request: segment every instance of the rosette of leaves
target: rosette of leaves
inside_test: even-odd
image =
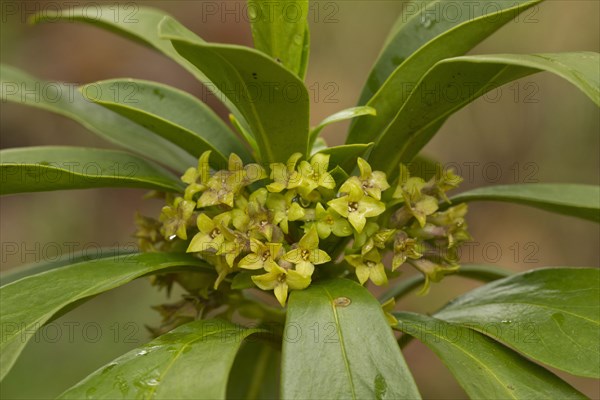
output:
[[[5,378],[36,329],[89,298],[146,275],[159,286],[181,285],[189,295],[177,304],[158,307],[165,324],[152,330],[157,338],[105,366],[63,393],[60,398],[420,398],[393,331],[398,330],[423,342],[438,355],[471,398],[582,398],[582,394],[543,366],[585,377],[600,377],[598,268],[546,268],[513,275],[494,267],[459,265],[454,249],[469,238],[464,221],[467,201],[509,201],[599,223],[600,190],[595,186],[567,184],[536,184],[483,187],[447,198],[446,191],[456,187],[460,178],[442,169],[433,177],[411,176],[405,166],[416,161],[420,151],[449,116],[491,89],[531,74],[547,70],[575,85],[596,104],[600,104],[597,52],[526,54],[463,55],[489,35],[542,0],[497,1],[494,7],[474,7],[471,2],[454,2],[465,11],[451,21],[431,12],[440,1],[416,2],[417,16],[400,16],[376,61],[356,107],[332,115],[316,127],[309,127],[309,99],[304,81],[311,43],[306,20],[284,18],[290,6],[306,17],[309,1],[250,1],[255,48],[207,42],[160,10],[140,6],[135,21],[115,21],[110,11],[90,17],[83,7],[54,15],[47,10],[32,22],[66,20],[91,24],[142,43],[164,54],[213,90],[231,112],[229,124],[221,120],[204,103],[185,92],[156,82],[118,79],[82,85],[72,98],[60,98],[61,84],[47,85],[17,68],[1,65],[1,100],[42,108],[70,118],[123,149],[111,150],[57,146],[1,150],[2,194],[103,187],[125,187],[151,189],[166,202],[160,216],[137,216],[140,253],[39,266],[4,277],[0,291],[2,336],[0,377]],[[424,289],[453,272],[489,283],[454,300],[432,316],[394,311],[394,301],[418,286]],[[328,147],[318,135],[330,123],[353,118],[345,145]],[[377,299],[363,284],[369,280],[383,286],[409,263],[421,273],[417,277],[393,279],[387,292]],[[469,87],[454,99],[422,96],[426,87]],[[534,340],[524,340],[513,332],[532,323]],[[259,290],[273,291],[280,304],[265,296],[255,294]],[[270,96],[251,97],[256,88],[269,91]],[[406,81],[415,83],[411,91],[402,90]],[[239,324],[252,319],[252,329]],[[136,102],[127,98],[133,87]]]

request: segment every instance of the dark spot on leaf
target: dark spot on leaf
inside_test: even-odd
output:
[[[252,75],[253,79],[258,79],[258,76],[256,72],[252,72]]]
[[[345,297],[339,297],[335,299],[334,300],[333,302],[336,307],[346,307],[350,305],[351,304],[351,300],[349,298]]]
[[[514,392],[515,388],[511,385],[507,385],[507,387],[509,390],[513,390]]]
[[[275,60],[277,61],[275,62],[282,63],[281,59],[279,57],[278,56]]]
[[[154,94],[160,98],[161,100],[164,99],[165,95],[159,90],[158,89],[154,89],[153,91],[153,95]]]
[[[379,373],[378,373],[375,378],[374,385],[375,399],[379,400],[383,399],[387,391],[387,382],[386,382],[384,377]]]

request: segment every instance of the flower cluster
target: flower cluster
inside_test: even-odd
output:
[[[223,281],[244,276],[258,288],[273,291],[281,306],[285,305],[289,290],[305,289],[316,277],[330,275],[321,271],[329,269],[339,275],[353,271],[361,285],[370,280],[377,285],[387,284],[388,272],[383,263],[385,252],[392,251],[391,272],[407,262],[426,276],[425,290],[447,274],[456,271],[456,248],[469,237],[464,220],[467,206],[461,205],[440,211],[440,204],[447,201],[446,192],[459,184],[461,179],[451,172],[441,170],[429,182],[417,177],[410,177],[407,168],[401,164],[399,179],[392,191],[384,172],[376,171],[362,158],[357,159],[358,176],[348,176],[341,168],[329,169],[329,155],[318,153],[304,161],[300,153],[292,155],[286,163],[271,163],[269,173],[259,164],[244,165],[236,154],[230,154],[227,170],[210,170],[209,151],[201,155],[197,168],[189,168],[181,178],[188,186],[180,196],[166,196],[167,205],[163,207],[159,220],[139,216],[137,236],[143,251],[187,251],[213,265],[218,275],[213,287],[216,291]],[[329,268],[328,264],[338,263],[340,268]]]

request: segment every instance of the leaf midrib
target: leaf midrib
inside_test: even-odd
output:
[[[336,307],[334,301],[334,299],[330,292],[324,286],[322,289],[325,293],[329,300],[329,305],[331,306],[338,335],[338,339],[340,344],[342,358],[344,362],[345,370],[350,384],[350,388],[352,393],[352,399],[357,399],[356,394],[355,386],[352,375],[348,358],[343,337],[342,329]]]

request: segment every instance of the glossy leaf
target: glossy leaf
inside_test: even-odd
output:
[[[549,268],[534,270],[499,280],[476,289],[456,299],[434,316],[439,319],[469,327],[501,341],[532,359],[575,375],[600,378],[600,316],[600,270],[593,268]]]
[[[246,329],[223,320],[200,320],[183,325],[120,357],[96,371],[82,381],[59,396],[59,399],[189,399],[225,399],[229,371],[239,348],[246,337],[260,331],[255,329]]]
[[[418,339],[435,352],[449,369],[471,399],[521,399],[536,398],[569,399],[585,399],[586,397],[552,373],[526,359],[510,349],[473,330],[423,315],[406,312],[394,313],[399,322],[398,329]]]
[[[600,187],[591,185],[571,184],[521,184],[517,185],[504,185],[483,187],[468,191],[451,198],[453,204],[464,202],[479,201],[491,201],[508,202],[526,205],[561,214],[582,218],[596,222],[600,222]]]
[[[377,113],[375,109],[371,107],[365,106],[355,107],[346,109],[333,114],[329,116],[319,123],[310,133],[310,143],[313,143],[323,129],[330,124],[347,120],[362,116],[368,115],[375,116]]]
[[[323,398],[382,399],[416,399],[420,396],[379,303],[365,288],[350,280],[339,279],[311,285],[308,289],[291,293],[283,341],[282,370],[282,398],[289,399]]]
[[[248,0],[248,11],[255,48],[263,52],[279,62],[302,79],[305,67],[304,61],[305,47],[310,44],[305,43],[307,36],[305,31],[309,28],[306,20],[309,9],[308,0],[284,0],[275,2],[268,0]]]
[[[176,267],[185,267],[207,271],[214,270],[198,258],[187,255],[160,253],[145,253],[105,258],[77,263],[18,280],[0,288],[0,300],[2,307],[0,322],[3,332],[0,342],[0,379],[6,375],[27,343],[34,337],[36,331],[70,305],[90,298],[99,294],[123,285],[141,276]]]
[[[600,85],[597,70],[600,63],[599,53],[584,52],[566,53],[529,55],[516,55],[512,54],[456,57],[439,62],[418,83],[396,116],[376,143],[371,153],[372,166],[385,172],[397,171],[398,162],[409,162],[429,141],[437,131],[433,127],[481,95],[506,83],[540,71],[552,72],[572,83],[600,105]]]
[[[82,93],[91,101],[101,105],[146,128],[178,146],[197,158],[205,151],[209,150],[213,151],[212,157],[220,162],[220,167],[225,167],[230,153],[235,153],[247,161],[251,160],[249,153],[242,145],[240,140],[210,108],[190,94],[172,87],[158,83],[139,80],[128,79],[126,80],[110,80],[92,83],[81,88]]]
[[[279,386],[281,355],[280,351],[275,348],[274,344],[262,341],[253,340],[250,337],[242,346],[236,358],[233,366],[230,372],[226,398],[240,400],[245,399],[250,400],[259,399],[272,400],[279,399]]]
[[[15,68],[0,64],[0,99],[47,110],[62,115],[79,123],[97,135],[115,144],[160,162],[181,172],[197,161],[181,149],[137,124],[133,123],[113,112],[98,105],[92,103],[83,96],[75,85],[64,83],[38,80],[27,74]]]
[[[68,13],[61,10],[56,11],[50,7],[35,15],[29,20],[33,23],[44,22],[54,23],[58,21],[87,23],[91,25],[114,33],[156,50],[168,57],[185,69],[200,81],[223,102],[239,117],[239,112],[215,86],[209,80],[205,75],[176,51],[170,41],[159,37],[158,27],[163,18],[168,17],[176,24],[184,29],[190,37],[201,40],[197,35],[187,30],[183,26],[164,11],[150,7],[140,6],[136,3],[127,3],[116,6],[112,4],[105,5],[95,4],[91,12],[89,6],[69,8]]]
[[[527,20],[529,12],[518,16],[543,0],[504,0],[494,1],[493,6],[485,2],[454,2],[448,5],[441,0],[433,1],[416,1],[408,3],[400,16],[371,72],[361,95],[359,104],[365,104],[377,109],[378,115],[374,118],[360,118],[352,125],[349,135],[348,143],[374,141],[384,130],[401,108],[411,91],[424,74],[440,60],[463,55],[504,25],[518,19]]]
[[[0,275],[0,286],[6,285],[23,278],[69,265],[85,261],[89,261],[102,258],[114,257],[127,255],[139,252],[133,248],[135,247],[132,243],[130,246],[119,248],[102,247],[73,252],[69,252],[63,255],[57,255],[54,260],[50,257],[43,261],[11,268]],[[5,255],[12,254],[18,247],[12,247],[8,242],[4,249]]]
[[[154,163],[129,153],[120,151],[77,147],[48,146],[7,149],[0,151],[1,195],[31,192],[108,187],[120,187],[154,189],[164,191],[182,191],[183,185],[178,178],[165,169]]]
[[[319,151],[318,153],[330,155],[329,164],[329,168],[333,168],[339,166],[347,172],[350,173],[357,167],[357,157],[364,157],[364,154],[372,147],[372,143],[367,144],[358,144],[329,147]],[[340,184],[343,182],[338,182],[336,183]]]
[[[224,92],[240,111],[247,121],[251,131],[257,142],[262,160],[266,162],[285,162],[295,151],[306,155],[308,148],[309,100],[307,91],[302,81],[285,68],[261,52],[242,46],[223,44],[211,44],[198,40],[193,40],[171,19],[167,18],[160,24],[161,36],[170,39],[180,54],[204,72],[219,89]]]

